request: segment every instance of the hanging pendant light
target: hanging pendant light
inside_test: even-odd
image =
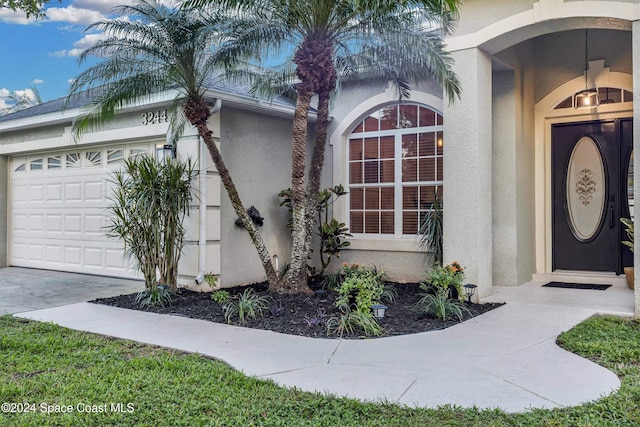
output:
[[[588,29],[585,29],[585,69],[584,73],[585,79],[585,89],[575,94],[574,99],[574,109],[590,109],[594,108],[598,106],[598,95],[597,88],[589,89],[588,80]]]

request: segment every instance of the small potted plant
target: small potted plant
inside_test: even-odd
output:
[[[620,220],[623,224],[625,226],[625,230],[628,240],[623,240],[622,242],[625,246],[629,247],[632,252],[634,252],[634,225],[633,221],[629,218],[621,218]],[[627,279],[628,285],[630,289],[634,289],[634,267],[633,266],[629,267],[624,267],[624,272]]]

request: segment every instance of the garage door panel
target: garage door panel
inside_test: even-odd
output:
[[[85,193],[84,200],[87,201],[98,201],[102,202],[105,197],[105,191],[106,191],[104,183],[100,181],[89,181],[84,184]]]
[[[45,191],[46,202],[48,203],[63,202],[62,191],[62,185],[57,183],[55,184],[47,184]]]
[[[13,190],[12,190],[14,205],[15,203],[26,202],[28,199],[28,189],[27,185],[23,184],[17,184],[13,186]]]
[[[139,145],[132,147],[76,149],[63,153],[45,153],[13,159],[11,169],[11,265],[127,277],[140,277],[139,270],[131,267],[131,263],[123,258],[123,245],[121,241],[107,237],[109,195],[113,190],[112,173],[118,165],[116,160],[144,146]],[[109,164],[109,153],[120,153],[118,158]],[[146,144],[148,152],[153,153],[154,144]]]
[[[27,244],[22,242],[15,242],[15,240],[12,244],[12,259],[13,263],[18,262],[23,262],[23,263],[28,261],[28,253],[29,253]]]
[[[114,247],[104,248],[101,241],[66,242],[62,244],[51,243],[48,239],[30,239],[23,242],[15,242],[12,246],[13,250],[12,255],[13,265],[20,266],[82,272],[82,268],[104,269],[100,274],[105,274],[129,277],[137,277],[136,272],[130,268],[131,263],[123,257],[123,251],[118,243],[114,243]]]
[[[79,235],[82,231],[82,215],[76,214],[68,214],[64,216],[64,233],[71,235],[68,237],[73,237],[74,234]]]
[[[64,202],[71,202],[75,201],[82,202],[82,183],[72,182],[74,183],[64,183]]]
[[[82,265],[82,249],[80,246],[66,245],[63,249],[64,256],[63,258],[62,265],[74,266],[78,266],[78,267]]]
[[[40,201],[44,201],[44,185],[42,184],[32,184],[28,186],[29,199],[30,201],[34,201],[36,202]]]
[[[29,218],[28,214],[14,214],[12,221],[12,224],[14,232],[19,231],[24,231],[28,230],[29,222]]]
[[[104,258],[103,253],[104,252],[102,248],[89,247],[84,249],[84,263],[86,266],[105,267],[103,262]]]
[[[63,229],[62,225],[63,223],[63,215],[58,213],[51,214],[47,214],[45,221],[45,233],[62,233]]]
[[[29,229],[30,231],[39,232],[44,232],[44,215],[42,214],[33,214],[29,215]]]
[[[84,233],[90,235],[96,235],[101,236],[105,234],[105,230],[103,227],[103,215],[96,215],[90,214],[92,215],[84,215]]]
[[[39,242],[33,242],[27,244],[28,252],[28,259],[33,260],[37,262],[43,262],[44,260],[45,247],[43,243]]]
[[[45,261],[52,264],[57,265],[61,264],[63,260],[63,247],[59,245],[48,245],[46,248],[45,257]]]
[[[106,249],[105,251],[106,267],[109,269],[113,269],[124,270],[127,268],[125,260],[123,257],[123,251],[120,249]]]

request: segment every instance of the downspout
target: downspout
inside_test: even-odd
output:
[[[198,136],[199,150],[199,187],[200,191],[199,206],[199,229],[198,252],[198,264],[200,268],[199,273],[195,279],[196,284],[201,284],[204,280],[206,273],[206,243],[207,245],[206,232],[207,204],[206,196],[207,178],[207,160],[208,152],[200,136]],[[211,116],[217,114],[221,109],[222,101],[217,97],[211,109]]]

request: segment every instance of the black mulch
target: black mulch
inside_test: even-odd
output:
[[[327,335],[327,328],[322,323],[310,326],[305,319],[319,318],[319,310],[324,312],[323,321],[339,312],[335,307],[336,292],[329,291],[325,297],[280,295],[268,292],[266,284],[251,285],[257,294],[267,296],[270,300],[273,306],[281,305],[283,309],[276,317],[269,312],[265,317],[254,320],[248,320],[243,324],[235,324],[239,326],[275,331],[281,333],[311,337],[335,338],[335,335]],[[394,303],[385,303],[388,307],[385,317],[378,322],[384,329],[384,336],[402,335],[441,329],[460,323],[452,320],[446,321],[424,317],[417,312],[414,306],[420,297],[421,290],[418,283],[398,284],[394,283],[398,296]],[[221,305],[211,300],[210,294],[181,289],[178,294],[173,295],[171,305],[163,307],[159,306],[142,308],[135,302],[136,294],[132,294],[98,299],[91,302],[125,308],[181,316],[226,324]],[[465,304],[472,314],[465,314],[465,320],[477,316],[499,307],[505,303]],[[232,294],[243,292],[247,287],[226,289]],[[360,336],[351,336],[346,338],[360,338]]]

